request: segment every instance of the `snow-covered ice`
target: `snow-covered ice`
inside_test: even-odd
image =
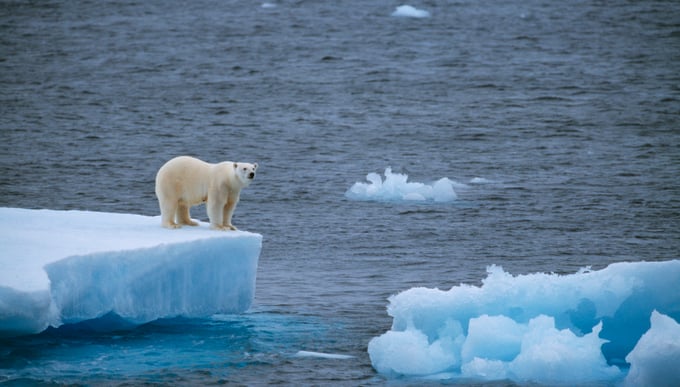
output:
[[[113,312],[129,323],[140,324],[160,318],[177,316],[200,317],[220,313],[237,313],[247,310],[252,303],[262,236],[256,233],[212,231],[204,222],[198,227],[184,227],[175,231],[160,227],[160,217],[80,211],[65,211],[0,208],[0,337],[36,333],[52,326],[98,318]]]
[[[430,17],[430,13],[428,11],[416,8],[410,5],[402,5],[397,7],[391,15],[395,17],[400,17],[421,18],[425,18]]]
[[[680,317],[680,260],[660,262],[617,263],[598,271],[582,270],[572,275],[561,275],[540,273],[513,276],[497,266],[491,266],[481,287],[461,284],[446,291],[424,288],[413,288],[391,297],[387,312],[394,318],[391,330],[369,342],[368,351],[374,368],[380,373],[424,377],[499,380],[507,379],[544,384],[625,383],[629,385],[680,385],[680,326],[677,322]]]
[[[385,171],[385,181],[378,173],[369,173],[366,178],[370,183],[356,182],[345,194],[346,197],[353,200],[368,201],[391,201],[424,202],[428,201],[441,202],[449,202],[454,201],[457,197],[453,186],[463,187],[464,185],[454,182],[446,177],[442,178],[431,184],[427,184],[418,182],[408,182],[408,176],[405,174],[393,173],[389,166]]]

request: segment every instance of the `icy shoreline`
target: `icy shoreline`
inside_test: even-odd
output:
[[[216,313],[238,313],[249,309],[254,296],[256,273],[262,239],[262,235],[246,232],[223,232],[210,230],[206,224],[174,230],[160,228],[160,218],[128,214],[0,208],[0,266],[0,337],[38,333],[48,327],[98,318],[112,312],[129,322],[139,324],[165,317],[183,316],[192,317],[209,316]]]

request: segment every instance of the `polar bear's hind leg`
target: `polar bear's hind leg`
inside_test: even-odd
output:
[[[198,226],[198,223],[193,221],[190,216],[190,210],[189,212],[190,207],[185,201],[180,200],[178,204],[177,215],[177,223],[181,225]]]
[[[177,207],[174,203],[163,202],[160,207],[161,211],[161,223],[163,227],[173,229],[180,228],[181,226],[175,222],[175,218]]]

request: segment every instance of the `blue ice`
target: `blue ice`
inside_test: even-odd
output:
[[[488,380],[511,380],[531,383],[564,385],[598,383],[623,383],[627,385],[680,385],[680,293],[680,260],[662,262],[615,263],[599,271],[583,270],[571,275],[561,275],[540,273],[513,276],[497,266],[491,266],[481,287],[461,284],[446,291],[424,288],[413,288],[391,297],[387,311],[393,318],[392,329],[369,342],[368,350],[374,369],[383,374],[433,378]]]
[[[0,208],[0,323],[0,337],[38,333],[48,327],[111,316],[133,325],[170,317],[208,317],[218,313],[237,313],[247,310],[253,301],[257,268],[262,239],[261,235],[247,232],[223,232],[210,230],[207,224],[175,230],[162,229],[159,217],[79,211],[32,210],[12,208]]]

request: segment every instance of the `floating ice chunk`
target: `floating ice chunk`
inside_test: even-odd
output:
[[[424,376],[443,372],[459,364],[459,350],[455,349],[461,345],[448,335],[431,342],[424,333],[416,329],[408,329],[404,331],[390,331],[385,334],[370,341],[368,347],[368,351],[374,368],[380,373],[387,374],[419,375]]]
[[[491,360],[484,358],[478,358],[476,357],[471,360],[463,364],[461,368],[461,376],[472,379],[493,380],[501,380],[507,378],[509,365],[508,362],[500,360]]]
[[[410,192],[412,193],[407,193],[402,196],[402,199],[406,201],[425,201],[426,199],[424,195],[423,197],[423,194],[415,192]]]
[[[310,357],[326,359],[344,360],[353,358],[354,356],[349,355],[337,354],[325,353],[309,351],[301,351],[296,352],[295,357]]]
[[[385,171],[385,181],[376,173],[369,173],[366,178],[370,183],[356,182],[344,195],[350,199],[368,201],[411,201],[424,202],[428,201],[441,202],[448,202],[456,200],[457,196],[454,189],[455,183],[447,178],[443,178],[430,185],[417,182],[408,182],[408,176],[404,174],[392,173],[392,169],[388,167]]]
[[[268,2],[265,2],[261,4],[261,8],[269,9],[274,8],[278,7],[277,6],[276,4]]]
[[[666,386],[671,387],[680,385],[680,324],[671,318],[654,310],[651,316],[651,328],[642,336],[633,350],[628,355],[626,359],[631,365],[629,372],[625,380],[625,386]],[[677,291],[676,288],[669,291]]]
[[[596,381],[607,381],[620,377],[621,373],[617,367],[608,366],[599,348],[603,340],[597,337],[602,324],[597,325],[592,332],[580,338],[568,329],[559,330],[555,328],[554,318],[543,315],[530,320],[528,324],[519,324],[504,316],[490,317],[486,316],[483,326],[473,330],[473,318],[470,322],[470,332],[463,348],[468,348],[470,339],[476,342],[471,346],[478,347],[481,339],[483,352],[477,349],[473,357],[462,365],[461,372],[463,377],[488,380],[496,380],[510,378],[522,381],[530,381],[551,384],[586,383]],[[494,346],[494,340],[499,340],[498,344]],[[463,356],[469,358],[469,354]]]
[[[430,17],[430,13],[428,11],[419,9],[409,5],[402,5],[397,7],[391,16],[398,17],[422,18]]]
[[[432,187],[432,197],[435,202],[447,202],[455,200],[457,197],[455,192],[453,188],[453,182],[447,178],[442,178],[434,183]]]
[[[215,313],[232,313],[244,311],[250,307],[254,294],[256,270],[261,246],[261,235],[245,232],[224,232],[209,230],[207,224],[175,230],[161,228],[159,217],[79,211],[61,211],[0,208],[0,322],[0,336],[38,333],[47,327],[102,317],[111,312],[130,322],[138,324],[164,317],[184,316],[191,317],[209,316]]]
[[[477,177],[473,178],[470,181],[471,184],[487,184],[492,183],[492,181],[485,178]]]
[[[480,358],[507,361],[511,361],[520,353],[522,340],[527,328],[526,326],[519,324],[510,318],[505,316],[490,316],[485,314],[469,320],[468,334],[466,339],[462,348],[462,357],[464,362],[471,361],[476,358]]]
[[[598,335],[602,326],[602,322],[595,326],[592,332],[580,337],[568,329],[557,329],[553,317],[542,315],[529,321],[527,332],[522,338],[521,351],[509,364],[509,374],[522,381],[532,381],[544,384],[555,384],[559,383],[578,384],[615,380],[621,376],[621,372],[617,367],[608,365],[600,349],[605,340],[600,339]]]
[[[652,310],[667,311],[677,318],[680,314],[680,294],[675,290],[680,282],[680,259],[662,262],[617,263],[597,271],[585,269],[570,275],[560,275],[539,273],[513,276],[494,265],[488,268],[488,276],[481,287],[462,285],[443,291],[437,289],[413,288],[391,297],[387,312],[393,317],[392,330],[370,341],[368,351],[374,368],[381,373],[419,376],[492,380],[512,379],[521,382],[582,384],[595,383],[618,383],[624,378],[627,367],[617,359],[626,359],[633,364],[630,377],[633,385],[661,369],[677,369],[666,364],[679,364],[680,347],[677,321],[653,316],[651,333],[644,334]],[[665,375],[677,385],[678,376],[669,371]],[[460,326],[458,337],[449,327]],[[639,339],[638,347],[626,358]]]

